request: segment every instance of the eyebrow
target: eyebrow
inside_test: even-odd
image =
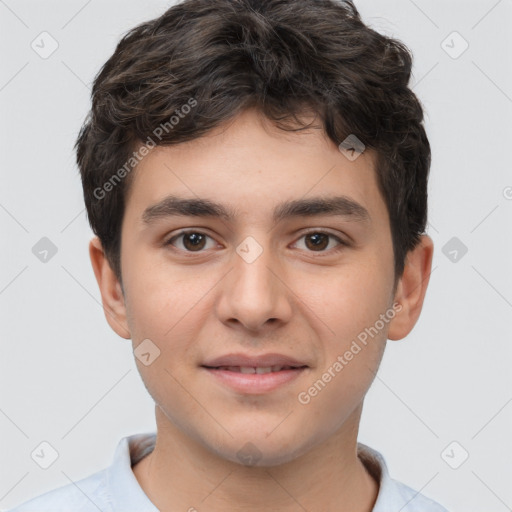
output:
[[[298,217],[309,217],[325,215],[331,215],[343,217],[350,221],[363,222],[371,222],[370,214],[365,207],[347,196],[336,196],[332,197],[317,197],[287,201],[279,204],[274,208],[272,220],[276,223],[283,220]],[[237,211],[207,199],[199,198],[186,198],[170,195],[145,209],[142,215],[143,224],[150,225],[153,221],[163,218],[177,216],[204,217],[219,218],[231,222],[236,218]]]

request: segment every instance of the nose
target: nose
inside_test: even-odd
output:
[[[282,267],[277,260],[276,256],[272,254],[267,245],[258,257],[253,261],[249,258],[242,257],[238,252],[233,254],[233,268],[222,281],[221,296],[217,304],[217,315],[221,321],[232,326],[238,326],[252,332],[258,332],[269,329],[273,329],[288,322],[292,315],[292,302],[293,294],[289,287]]]

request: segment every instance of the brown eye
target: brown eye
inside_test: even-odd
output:
[[[186,232],[183,232],[171,238],[165,245],[172,245],[186,252],[200,252],[206,247],[207,239],[211,239],[211,237],[203,233],[194,231],[190,231]],[[182,239],[181,244],[179,244],[175,245],[175,241]],[[178,247],[180,245],[183,247]]]
[[[310,239],[310,243],[306,242],[307,249],[316,250],[324,250],[328,246],[329,242],[329,236],[323,233],[315,233],[306,235],[305,236],[306,241]]]
[[[345,247],[349,246],[349,244],[335,235],[328,232],[312,231],[305,234],[298,240],[304,239],[305,241],[304,245],[306,250],[311,252],[324,253],[328,254],[342,249]],[[332,247],[328,246],[333,239],[337,244]]]
[[[183,241],[184,245],[187,249],[192,251],[199,250],[203,249],[205,244],[205,239],[204,235],[196,233],[187,234],[183,235]]]

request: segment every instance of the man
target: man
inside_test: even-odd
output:
[[[90,256],[109,325],[120,337],[131,339],[140,375],[155,404],[157,431],[121,439],[111,467],[19,506],[15,511],[235,511],[438,512],[446,509],[389,476],[383,456],[356,440],[364,398],[377,372],[387,340],[402,339],[412,330],[420,314],[429,279],[433,249],[432,240],[425,234],[430,147],[423,125],[423,110],[408,85],[412,62],[407,47],[366,27],[352,3],[329,0],[187,0],[127,33],[95,79],[91,112],[81,131],[76,146],[89,220],[96,236],[90,243]]]

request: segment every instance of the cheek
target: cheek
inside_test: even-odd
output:
[[[302,395],[297,397],[298,403],[307,408],[307,412],[318,418],[322,417],[326,428],[341,424],[363,398],[372,381],[381,361],[387,338],[387,331],[391,316],[381,319],[388,309],[388,296],[391,289],[388,277],[388,270],[375,264],[341,270],[334,278],[317,281],[319,285],[313,288],[305,281],[300,293],[314,315],[309,316],[322,319],[317,324],[321,330],[319,351],[322,355],[310,382],[301,389]]]
[[[191,405],[186,393],[181,385],[184,361],[191,363],[193,359],[187,354],[191,348],[190,341],[194,336],[189,327],[196,324],[194,318],[202,312],[200,297],[205,292],[176,277],[155,272],[150,276],[141,272],[139,281],[132,283],[128,312],[132,329],[133,348],[135,351],[136,365],[147,390],[157,404],[165,404],[168,410],[182,410],[192,415]],[[145,342],[149,347],[149,351],[154,359],[148,365],[136,355],[141,352]],[[149,346],[146,340],[150,340]]]
[[[361,403],[373,380],[381,359],[384,347],[384,342],[374,342],[371,346],[365,347],[349,361],[345,359],[343,364],[334,359],[313,378],[308,387],[301,390],[296,398],[299,411],[312,422],[312,428],[327,435],[335,431],[343,425]]]
[[[173,387],[172,379],[167,371],[177,378],[183,373],[185,367],[197,360],[197,347],[193,340],[198,340],[200,331],[212,309],[211,299],[207,293],[215,283],[210,275],[199,283],[197,276],[191,280],[169,270],[165,272],[153,272],[150,276],[146,273],[147,278],[132,281],[130,300],[128,301],[127,308],[134,351],[143,340],[149,339],[157,348],[158,357],[148,368],[136,361],[142,377],[149,385],[168,382],[163,387]]]
[[[301,301],[308,306],[310,317],[321,321],[322,338],[326,339],[332,347],[338,349],[367,328],[373,326],[378,319],[380,314],[385,313],[389,305],[389,298],[391,294],[392,284],[389,274],[389,269],[384,267],[381,262],[369,261],[368,264],[340,266],[338,271],[331,269],[323,275],[318,275],[313,279],[309,276],[295,274],[293,291]]]
[[[386,311],[381,301],[367,301],[364,310],[359,300],[365,300],[364,296],[352,296],[345,301],[341,300],[337,302],[338,308],[324,309],[325,313],[324,317],[336,334],[323,337],[322,343],[323,357],[311,378],[302,388],[296,399],[305,412],[328,432],[340,426],[362,401],[375,376],[381,361],[386,344],[387,327],[391,317],[382,322],[380,315]]]
[[[127,307],[127,312],[133,329],[132,334],[139,338],[149,337],[153,336],[162,340],[168,336],[179,319],[185,315],[190,308],[198,287],[190,286],[177,271],[170,266],[154,265],[146,258],[135,256],[126,269]]]

